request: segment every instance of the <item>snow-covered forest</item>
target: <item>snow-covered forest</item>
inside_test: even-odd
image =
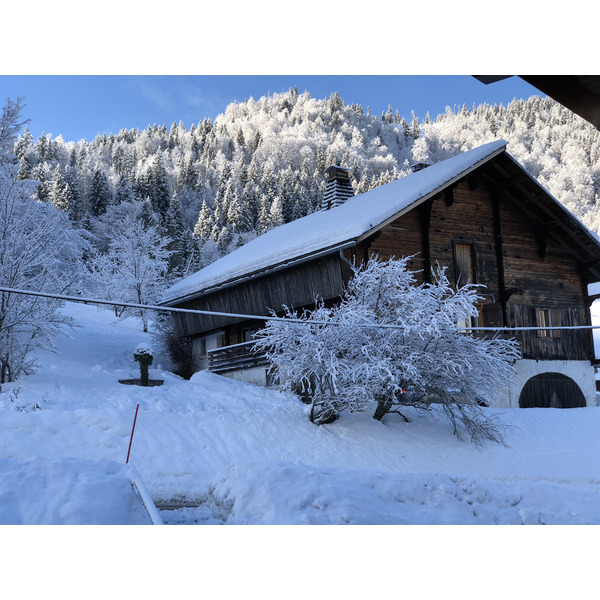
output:
[[[153,221],[171,253],[168,268],[172,279],[202,266],[270,228],[308,214],[318,207],[324,188],[323,169],[335,163],[351,168],[356,194],[408,174],[412,162],[434,163],[497,138],[508,140],[508,150],[545,187],[592,230],[600,231],[597,206],[600,199],[600,131],[549,98],[533,97],[503,105],[447,108],[446,113],[419,121],[418,117],[401,115],[390,106],[383,115],[372,115],[360,105],[347,105],[337,93],[320,100],[294,90],[229,105],[213,122],[209,118],[188,127],[181,123],[151,125],[145,130],[132,129],[98,135],[93,141],[70,141],[44,134],[36,140],[26,129],[15,144],[20,178],[40,180],[37,199],[50,202],[69,214],[72,224],[94,234],[93,243],[102,254],[109,249],[108,234],[124,212],[115,208],[122,203],[143,202],[146,222]]]

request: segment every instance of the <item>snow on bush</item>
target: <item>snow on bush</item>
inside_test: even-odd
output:
[[[284,388],[299,393],[311,404],[310,420],[318,424],[330,422],[342,411],[360,412],[369,411],[379,420],[388,413],[399,413],[403,405],[429,410],[432,404],[439,404],[454,426],[454,432],[460,437],[463,428],[476,443],[486,438],[502,442],[502,432],[499,424],[487,417],[481,406],[490,403],[499,388],[505,387],[513,373],[512,363],[519,355],[515,341],[496,338],[480,338],[466,333],[459,324],[477,316],[476,302],[482,301],[474,284],[453,289],[443,269],[439,268],[434,274],[434,283],[417,285],[414,273],[407,270],[407,258],[383,260],[372,258],[364,267],[356,268],[339,305],[328,309],[321,301],[313,311],[305,311],[299,316],[286,307],[286,319],[270,321],[260,333],[257,348],[265,351],[274,371]]]
[[[137,362],[144,363],[151,365],[153,361],[153,350],[148,344],[144,343],[140,343],[136,348],[134,352],[134,357]]]
[[[138,362],[140,366],[140,376],[142,386],[147,386],[149,382],[149,366],[153,364],[154,357],[152,349],[146,343],[142,343],[137,346],[133,356],[136,362]]]

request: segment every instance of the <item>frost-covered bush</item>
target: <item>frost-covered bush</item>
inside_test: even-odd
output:
[[[139,363],[140,367],[140,373],[141,383],[144,387],[148,385],[149,377],[149,366],[152,365],[154,357],[152,349],[146,344],[143,343],[138,345],[133,355],[135,361]]]
[[[170,364],[170,370],[177,375],[189,380],[196,371],[196,363],[197,359],[192,342],[190,338],[177,335],[171,314],[164,312],[159,312],[155,320],[152,332],[152,337],[153,343],[160,354],[169,358]]]
[[[414,274],[407,270],[407,258],[381,261],[375,258],[356,270],[339,305],[330,309],[319,303],[314,310],[297,315],[288,309],[284,320],[270,321],[259,335],[258,348],[266,351],[274,371],[285,388],[309,397],[311,404],[311,420],[318,424],[330,422],[343,410],[359,412],[372,411],[374,418],[381,420],[388,413],[399,413],[403,405],[429,410],[433,404],[439,405],[452,422],[456,434],[460,436],[463,427],[476,443],[484,438],[502,441],[500,426],[490,421],[481,405],[489,403],[500,388],[505,388],[513,372],[512,363],[519,355],[515,342],[497,337],[481,338],[465,333],[459,324],[477,315],[476,303],[481,300],[474,285],[453,289],[443,269],[438,269],[434,276],[434,283],[417,285]]]

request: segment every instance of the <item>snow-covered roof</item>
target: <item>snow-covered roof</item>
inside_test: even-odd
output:
[[[206,293],[218,287],[233,283],[238,279],[258,274],[264,271],[319,254],[327,254],[352,243],[376,230],[405,211],[434,194],[441,188],[458,179],[505,150],[507,141],[498,140],[471,150],[349,199],[341,206],[325,211],[319,211],[271,230],[174,285],[164,293],[162,303],[170,304]]]

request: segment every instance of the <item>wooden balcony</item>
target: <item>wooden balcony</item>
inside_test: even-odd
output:
[[[251,341],[211,350],[207,351],[208,361],[208,368],[210,372],[217,373],[236,370],[247,369],[255,367],[266,366],[269,364],[263,352],[254,352],[254,346],[255,342]]]

